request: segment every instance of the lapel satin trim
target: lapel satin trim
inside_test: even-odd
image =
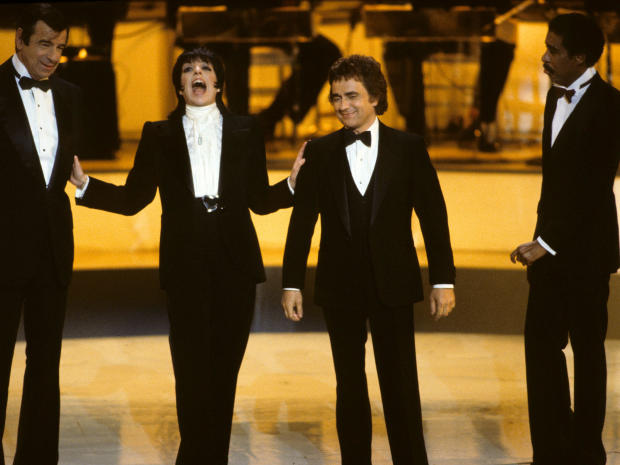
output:
[[[395,154],[390,146],[385,125],[379,122],[379,144],[376,164],[374,170],[375,181],[374,186],[373,199],[370,224],[373,224],[381,204],[384,199],[397,165]]]
[[[233,148],[235,143],[234,132],[232,125],[232,115],[223,112],[221,153],[220,158],[220,168],[218,184],[218,195],[222,198],[225,194],[225,189],[228,185],[229,176],[235,176],[231,171],[233,168],[231,162],[232,162],[231,157],[234,153]]]
[[[55,156],[54,164],[50,178],[49,189],[52,189],[53,185],[57,182],[56,176],[59,171],[59,167],[65,162],[65,157],[73,154],[67,154],[65,148],[67,142],[67,138],[71,138],[72,125],[71,124],[71,114],[67,105],[66,100],[56,88],[52,80],[51,90],[54,104],[54,111],[57,125],[58,141],[57,150]]]
[[[169,120],[171,141],[171,147],[170,152],[177,160],[179,171],[186,186],[192,194],[192,196],[195,196],[191,165],[184,128],[183,127],[182,116],[177,118],[173,118]]]
[[[348,205],[348,198],[346,184],[346,170],[350,169],[348,165],[346,150],[343,139],[344,130],[341,130],[335,146],[329,156],[333,161],[329,165],[333,168],[329,170],[329,176],[335,199],[338,212],[342,222],[349,236],[351,236],[351,232],[350,217]]]
[[[543,151],[547,151],[551,148],[551,144],[552,122],[555,111],[557,105],[557,101],[551,94],[553,93],[549,89],[547,96],[544,112],[544,122],[542,139],[543,147]]]
[[[4,125],[6,129],[6,133],[12,142],[21,158],[24,165],[40,182],[42,186],[45,186],[45,180],[32,135],[29,123],[23,103],[15,82],[12,70],[13,67],[9,60],[2,68],[3,70],[2,86],[5,88],[4,93],[6,100],[4,111]],[[10,69],[6,67],[10,65]]]

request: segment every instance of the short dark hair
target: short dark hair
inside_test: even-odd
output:
[[[34,3],[25,7],[17,18],[16,29],[22,28],[22,40],[27,46],[34,31],[35,25],[38,21],[42,21],[56,32],[61,32],[67,29],[67,40],[69,31],[68,23],[61,11],[48,3]]]
[[[177,106],[168,117],[181,116],[185,113],[185,103],[184,98],[180,95],[181,87],[182,66],[197,60],[201,60],[208,63],[212,66],[217,79],[215,86],[219,91],[216,96],[216,103],[220,111],[227,111],[223,103],[222,96],[224,90],[225,76],[225,69],[222,60],[212,51],[204,47],[200,47],[184,51],[177,59],[172,70],[172,82],[175,89],[175,93],[178,101]]]
[[[549,22],[548,26],[550,31],[562,38],[562,45],[568,51],[569,56],[573,56],[581,54],[585,55],[585,64],[589,67],[593,66],[599,59],[603,51],[605,40],[604,34],[599,26],[593,18],[579,13],[560,14]]]
[[[369,56],[359,55],[352,55],[339,58],[331,67],[328,74],[329,85],[338,80],[354,79],[361,82],[371,97],[377,100],[375,111],[376,115],[381,115],[388,109],[387,94],[387,82],[381,70],[381,65],[373,58]]]

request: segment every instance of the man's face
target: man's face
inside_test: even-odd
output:
[[[337,117],[346,128],[351,129],[356,133],[363,132],[371,126],[376,116],[375,107],[377,104],[377,100],[371,97],[362,83],[355,79],[341,79],[332,82],[331,89],[330,99]]]
[[[568,52],[564,47],[562,43],[562,37],[549,30],[545,40],[546,50],[542,58],[544,71],[550,78],[553,83],[566,87],[570,86],[586,69],[585,60],[585,56],[581,54],[570,56]]]
[[[215,86],[217,82],[217,77],[211,64],[202,60],[198,59],[190,63],[186,63],[182,66],[181,79],[181,88],[180,92],[184,99],[186,104],[194,106],[205,106],[214,103],[216,96],[219,91]]]
[[[16,30],[15,43],[17,56],[26,67],[32,78],[36,80],[47,79],[56,69],[58,65],[67,41],[67,29],[57,32],[44,22],[40,20],[35,23],[33,32],[27,45],[22,38],[23,31],[20,27]]]

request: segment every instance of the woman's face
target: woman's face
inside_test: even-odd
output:
[[[179,92],[183,97],[186,104],[194,106],[205,106],[214,103],[216,96],[219,91],[215,86],[217,82],[217,77],[211,64],[200,59],[195,59],[194,61],[183,64],[181,70],[181,88]]]

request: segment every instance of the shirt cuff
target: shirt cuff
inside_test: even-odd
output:
[[[287,179],[287,185],[292,196],[295,193],[293,187],[291,186],[290,179],[290,175]]]
[[[554,256],[558,253],[554,250],[539,236],[536,240],[547,252]]]
[[[76,188],[75,197],[81,199],[85,193],[88,187],[90,178],[87,175],[87,178],[82,188]]]
[[[454,284],[436,284],[432,286],[433,288],[444,289],[454,289]]]
[[[300,289],[296,288],[283,288],[284,291],[288,290],[293,291],[300,291]]]

